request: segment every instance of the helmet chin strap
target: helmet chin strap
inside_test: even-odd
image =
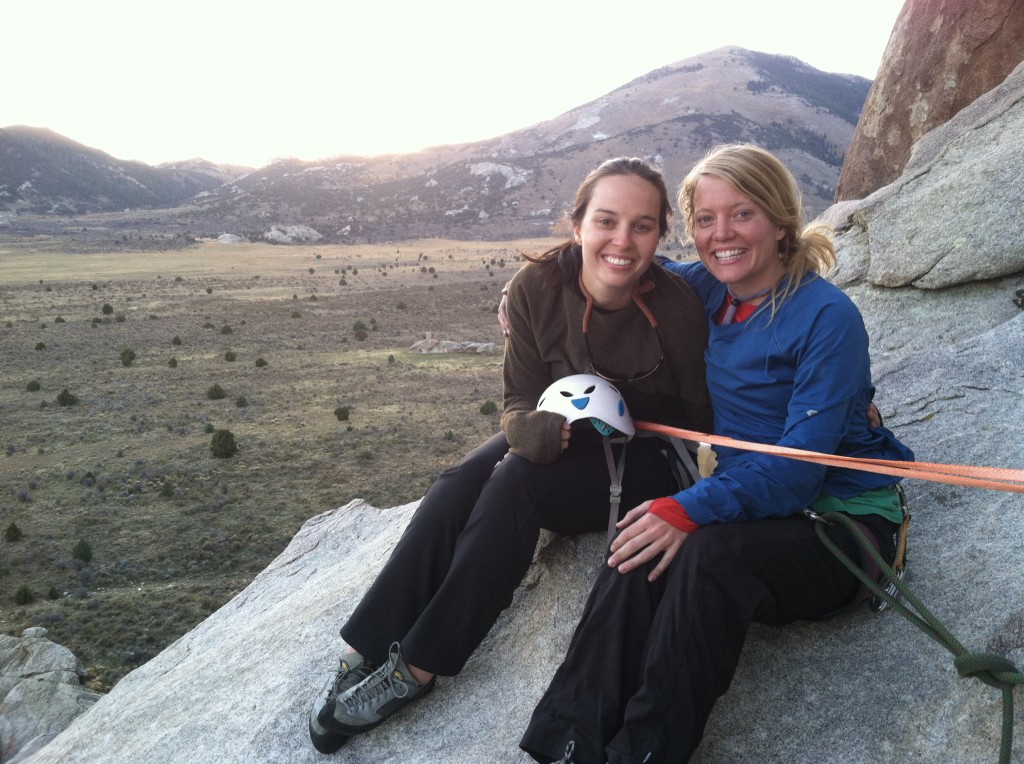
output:
[[[606,541],[609,547],[615,536],[621,500],[622,486],[626,454],[625,442],[628,440],[624,437],[612,438],[606,435],[602,439],[610,480],[610,507]],[[612,442],[623,444],[617,465],[613,454]]]

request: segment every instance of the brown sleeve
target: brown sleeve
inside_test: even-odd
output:
[[[550,367],[541,357],[537,335],[538,325],[542,327],[545,322],[531,312],[531,294],[542,287],[529,277],[531,266],[526,266],[513,279],[509,287],[507,307],[509,334],[506,344],[503,368],[504,404],[501,426],[508,439],[511,452],[536,463],[551,463],[561,454],[561,429],[565,417],[546,411],[537,411],[536,406],[541,394],[553,382]]]

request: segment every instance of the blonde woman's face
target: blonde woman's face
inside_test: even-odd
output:
[[[694,241],[701,260],[716,279],[730,286],[733,293],[741,297],[772,287],[779,282],[785,273],[785,269],[779,257],[778,243],[785,235],[782,227],[773,223],[764,209],[725,180],[703,174],[697,182],[693,197]]]
[[[636,175],[614,175],[602,178],[596,184],[582,221],[574,227],[575,241],[582,246],[582,276],[584,285],[599,306],[612,309],[622,307],[631,302],[633,292],[652,262],[661,237],[660,225],[661,197],[657,187]]]

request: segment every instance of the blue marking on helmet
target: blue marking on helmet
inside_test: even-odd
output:
[[[581,398],[575,399],[574,398],[571,402],[574,407],[581,411],[585,409],[589,403],[589,396]]]
[[[619,416],[624,416],[626,412],[625,408],[625,404],[623,400],[619,400],[618,405],[618,412]]]

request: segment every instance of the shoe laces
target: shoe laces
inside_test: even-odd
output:
[[[339,659],[339,668],[336,674],[332,692],[331,695],[337,695],[341,690],[341,684],[351,675],[359,676],[359,682],[367,676],[372,671],[365,661],[356,667],[352,668],[346,659],[343,657]]]
[[[339,698],[339,702],[343,703],[347,708],[356,708],[367,705],[372,705],[378,698],[391,694],[399,698],[405,697],[409,692],[409,688],[403,678],[402,674],[396,670],[400,656],[398,645],[396,642],[390,650],[388,661],[370,673],[358,684],[348,690],[346,694]]]
[[[572,758],[575,748],[575,742],[571,740],[566,746],[564,754],[562,758],[553,764],[573,764]]]

